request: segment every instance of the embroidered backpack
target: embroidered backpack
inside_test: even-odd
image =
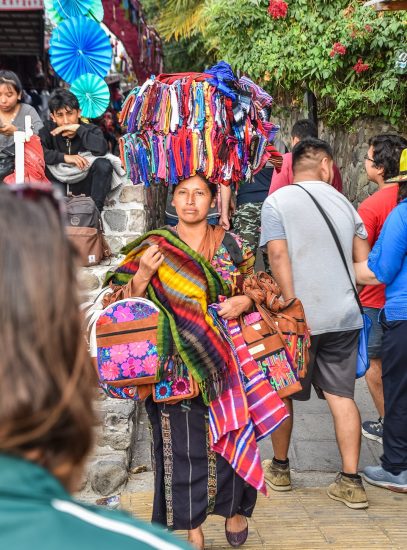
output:
[[[157,350],[157,330],[159,311],[158,307],[152,302],[143,298],[131,298],[117,301],[104,309],[98,314],[92,328],[91,345],[95,359],[100,385],[110,397],[138,400],[146,397],[151,391],[151,384],[156,381],[160,362]]]

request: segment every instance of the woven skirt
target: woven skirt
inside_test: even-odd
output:
[[[252,516],[258,492],[237,475],[229,463],[222,457],[209,448],[209,431],[208,408],[200,397],[173,405],[154,403],[150,396],[145,403],[152,429],[152,450],[155,485],[152,521],[176,530],[189,530],[200,526],[209,514],[215,514],[228,518],[238,514],[248,517]]]

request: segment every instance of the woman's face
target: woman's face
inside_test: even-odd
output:
[[[193,224],[198,223],[206,219],[209,209],[214,206],[216,200],[212,196],[209,188],[206,182],[199,176],[194,176],[190,178],[182,181],[175,187],[172,203],[176,210],[179,220],[189,224]]]
[[[19,95],[12,85],[3,83],[4,84],[0,84],[0,111],[6,113],[12,112],[16,108],[17,103],[21,96],[21,92]]]

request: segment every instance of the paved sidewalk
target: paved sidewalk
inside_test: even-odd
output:
[[[328,498],[324,488],[299,488],[284,494],[272,492],[269,497],[259,496],[254,515],[249,522],[249,537],[242,549],[253,550],[281,550],[330,548],[343,550],[353,548],[358,549],[405,550],[407,546],[407,497],[368,485],[367,489],[370,506],[367,510],[358,511],[350,510],[344,505]],[[135,493],[126,493],[122,495],[122,507],[139,517],[149,522],[151,515],[152,503],[152,492]],[[212,516],[204,523],[205,549],[217,550],[230,548],[225,539],[223,518]],[[185,539],[187,534],[179,532],[179,536]],[[292,479],[296,484],[296,475]]]
[[[271,491],[268,498],[260,495],[253,517],[250,521],[250,536],[244,548],[249,550],[283,550],[332,548],[345,550],[354,548],[392,550],[407,550],[407,495],[394,493],[365,484],[369,501],[369,509],[360,511],[351,510],[341,503],[331,500],[326,494],[326,489],[340,469],[340,459],[334,433],[332,420],[326,401],[316,399],[316,395],[307,403],[295,403],[295,418],[290,461],[294,491],[283,494]],[[141,518],[150,521],[152,506],[153,474],[149,471],[132,477],[122,497],[122,506]],[[218,550],[229,547],[224,537],[224,518],[210,517],[204,525],[207,549]],[[377,415],[364,380],[357,381],[356,400],[361,412],[362,420],[376,419]],[[137,464],[145,464],[150,469],[148,420],[143,414],[140,422]],[[370,464],[377,464],[382,450],[381,445],[362,437],[361,469]],[[261,458],[272,458],[272,450],[270,439],[260,442]]]

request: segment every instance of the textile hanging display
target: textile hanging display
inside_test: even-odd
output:
[[[281,166],[282,156],[271,144],[280,128],[269,121],[272,97],[246,77],[239,79],[234,75],[230,66],[223,61],[202,73],[162,74],[151,78],[131,92],[125,102],[121,115],[121,124],[127,128],[127,134],[120,139],[121,157],[129,178],[136,184],[148,185],[153,182],[174,185],[198,172],[214,183],[228,185],[249,181],[270,160],[278,170]]]
[[[44,0],[44,6],[47,14],[53,24],[57,25],[67,18],[79,15],[84,15],[99,22],[103,21],[104,13],[103,5],[101,0]]]
[[[93,74],[86,73],[75,80],[72,84],[70,90],[78,99],[80,106],[82,115],[87,118],[96,118],[102,115],[108,107],[110,100],[110,93],[107,83],[100,77]]]
[[[71,83],[80,76],[86,73],[90,73],[95,74],[103,78],[108,72],[110,68],[112,59],[112,51],[109,39],[104,31],[97,22],[91,20],[83,16],[66,19],[52,32],[50,42],[50,57],[53,68],[60,77],[69,83]]]

